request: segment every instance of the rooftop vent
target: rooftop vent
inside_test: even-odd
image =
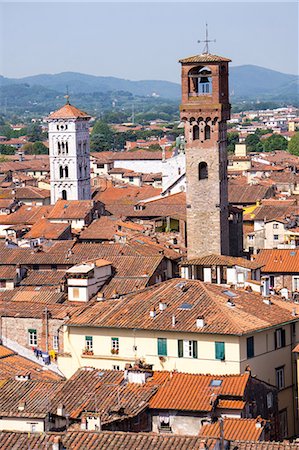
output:
[[[155,308],[154,308],[150,310],[150,316],[151,318],[155,318],[156,316],[156,312]]]
[[[176,284],[175,288],[176,286],[176,288],[181,290],[184,291],[186,290],[186,282],[181,282],[177,284]]]
[[[226,303],[228,307],[235,307],[235,303],[230,299],[228,299]]]
[[[232,297],[237,297],[237,294],[229,290],[224,290],[223,293],[224,294],[229,297],[234,298]]]
[[[272,302],[270,298],[265,298],[264,297],[263,302],[268,305],[272,305]]]
[[[172,315],[172,326],[174,327],[176,323],[176,319],[175,315]]]
[[[167,304],[164,302],[159,302],[159,309],[160,311],[164,311],[167,307]]]
[[[197,328],[201,328],[205,326],[205,322],[203,317],[198,317],[196,320],[196,324]]]
[[[26,404],[26,402],[24,401],[20,401],[18,405],[18,410],[20,411],[24,411]]]

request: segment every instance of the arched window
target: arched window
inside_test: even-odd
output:
[[[198,125],[194,125],[193,128],[193,140],[198,140],[199,138],[199,127]]]
[[[59,141],[58,140],[57,146],[58,144],[58,154],[60,154],[61,150],[61,145]]]
[[[62,190],[62,198],[63,200],[67,200],[67,191],[66,190]]]
[[[65,177],[68,178],[69,174],[68,170],[68,166],[65,166],[64,170],[65,172]]]
[[[68,143],[67,141],[65,145],[66,149],[66,153],[68,154]]]
[[[82,175],[82,167],[83,166],[79,165],[79,176],[81,179]]]
[[[205,140],[210,139],[211,135],[211,131],[210,126],[206,124],[205,126],[204,135]]]
[[[208,167],[206,162],[200,162],[198,166],[198,176],[199,180],[206,179],[208,178]]]
[[[209,67],[205,67],[199,66],[191,69],[188,75],[189,79],[189,96],[197,96],[205,94],[212,94],[212,73]]]
[[[60,178],[63,178],[64,176],[64,170],[62,166],[59,167],[59,172]]]

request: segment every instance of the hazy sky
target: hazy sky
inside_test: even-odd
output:
[[[19,77],[43,73],[57,73],[65,71],[75,71],[96,75],[113,76],[135,80],[142,79],[160,79],[179,82],[180,73],[178,59],[202,52],[203,45],[196,42],[204,37],[206,20],[209,25],[209,35],[218,41],[210,45],[210,52],[230,57],[233,65],[254,64],[288,73],[298,73],[298,3],[281,1],[253,2],[238,1],[234,2],[200,2],[123,2],[53,2],[0,1],[0,74],[10,77]]]

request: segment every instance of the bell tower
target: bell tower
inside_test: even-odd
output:
[[[188,259],[194,258],[208,254],[229,254],[228,190],[227,173],[227,121],[230,117],[230,109],[228,83],[228,69],[229,59],[207,53],[202,54],[179,60],[181,64],[182,102],[180,108],[180,116],[185,125],[186,155],[187,205],[187,249]]]
[[[50,168],[51,204],[55,204],[58,199],[71,200],[90,200],[91,196],[90,173],[89,123],[90,117],[84,112],[69,103],[68,95],[66,104],[61,108],[48,116],[47,121],[49,124],[49,146]]]

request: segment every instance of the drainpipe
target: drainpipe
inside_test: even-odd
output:
[[[49,348],[48,343],[48,309],[46,306],[44,311],[45,315],[45,329],[46,345],[46,352],[48,353]]]

